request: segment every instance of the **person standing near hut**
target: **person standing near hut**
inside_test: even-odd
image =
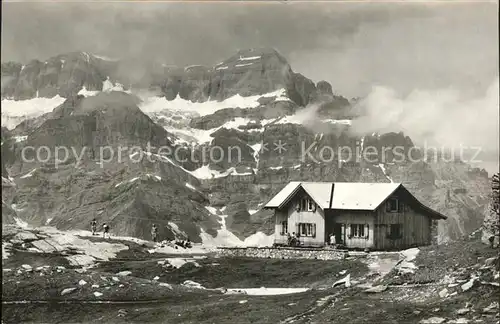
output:
[[[157,242],[158,240],[158,229],[156,224],[153,224],[151,231],[151,235],[152,235],[153,242]]]
[[[334,233],[331,233],[329,237],[329,242],[331,247],[335,247],[336,245],[336,239]]]
[[[95,234],[96,236],[97,230],[97,222],[95,218],[91,221],[91,229],[93,237]]]
[[[110,230],[110,228],[108,224],[106,223],[104,223],[103,226],[103,238],[105,238],[107,233],[108,237],[109,239],[110,237],[109,228]]]

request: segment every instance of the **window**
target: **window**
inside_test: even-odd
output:
[[[316,224],[310,223],[299,223],[298,226],[298,232],[301,237],[315,237],[316,235]]]
[[[365,225],[363,224],[351,224],[350,229],[351,229],[350,236],[356,238],[364,238],[365,236]]]
[[[402,237],[402,228],[401,224],[390,224],[389,237],[389,238],[394,239],[398,239]]]
[[[399,203],[398,199],[394,198],[392,198],[387,201],[387,207],[386,211],[389,212],[398,212],[399,210]]]
[[[280,234],[283,235],[287,235],[288,233],[288,222],[286,221],[282,221],[281,224],[281,229]]]
[[[299,203],[297,211],[312,211],[314,212],[316,210],[316,206],[315,202],[311,199],[307,198],[304,198]]]
[[[307,210],[309,211],[313,211],[314,206],[314,202],[310,199],[308,199],[308,203],[307,208],[308,206]]]

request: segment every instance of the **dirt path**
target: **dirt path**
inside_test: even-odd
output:
[[[299,321],[304,321],[308,322],[308,319],[317,313],[321,311],[329,306],[334,304],[337,300],[337,297],[343,294],[344,290],[335,294],[326,296],[317,300],[316,305],[312,307],[304,312],[289,317],[285,319],[280,322],[282,324],[293,323]]]

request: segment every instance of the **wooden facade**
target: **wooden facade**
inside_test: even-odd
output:
[[[275,244],[283,245],[287,243],[287,234],[299,233],[300,244],[304,246],[328,246],[330,233],[334,233],[337,243],[348,248],[357,249],[386,250],[396,250],[432,244],[432,228],[437,218],[433,211],[424,206],[402,186],[401,186],[389,196],[374,210],[321,209],[313,200],[314,207],[301,208],[301,202],[313,199],[303,190],[297,191],[281,209],[275,209]]]
[[[315,204],[311,211],[309,208],[301,210],[296,207],[299,203],[305,199],[312,199],[302,190],[298,193],[297,193],[283,209],[277,209],[275,212],[275,243],[280,244],[287,244],[287,234],[299,233],[301,243],[306,246],[324,246],[327,238],[326,236],[325,223],[325,212]],[[304,224],[311,224],[312,226],[310,233],[308,228],[304,229]]]

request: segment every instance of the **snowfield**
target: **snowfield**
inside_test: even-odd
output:
[[[140,96],[143,101],[139,107],[143,112],[148,113],[160,112],[164,110],[179,111],[191,111],[195,112],[200,116],[204,116],[212,114],[219,110],[227,108],[256,108],[260,106],[259,99],[262,98],[267,98],[276,97],[275,101],[289,101],[290,99],[286,97],[286,89],[280,89],[276,91],[260,95],[250,96],[244,97],[238,94],[222,101],[217,101],[211,100],[200,103],[183,99],[178,96],[173,100],[169,101],[164,97],[142,97]]]

